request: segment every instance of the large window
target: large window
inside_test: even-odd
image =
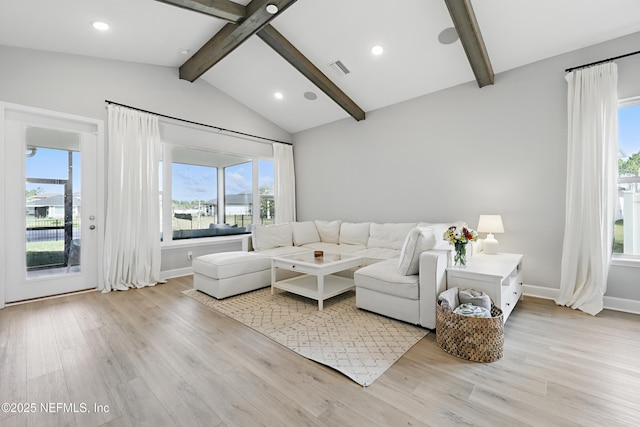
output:
[[[622,256],[640,258],[640,97],[622,101],[618,110],[619,134],[618,183],[618,204],[616,208],[616,213],[614,233],[614,253],[618,257]]]
[[[161,200],[165,200],[164,213],[171,212],[171,240],[221,236],[250,233],[253,223],[272,223],[275,208],[273,201],[273,164],[272,160],[256,159],[238,155],[172,145],[167,145],[164,156],[170,158],[171,169],[164,173],[164,179],[172,184],[162,186]],[[163,227],[164,233],[169,233],[168,224]],[[261,206],[256,211],[253,206]],[[165,206],[170,202],[171,206]]]

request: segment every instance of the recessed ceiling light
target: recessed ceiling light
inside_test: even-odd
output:
[[[275,92],[274,95],[275,98],[279,100],[283,99],[284,97],[284,95],[280,92]]]
[[[268,4],[266,7],[266,11],[271,14],[275,14],[277,13],[279,9],[278,8],[275,4]]]
[[[92,26],[96,29],[100,31],[105,31],[109,29],[109,24],[105,23],[107,22],[99,21],[94,21],[93,23],[92,21]]]
[[[441,31],[439,35],[438,34],[438,39],[441,44],[451,44],[457,41],[459,38],[457,31],[454,27],[448,27]]]
[[[384,49],[383,47],[379,45],[376,45],[371,48],[371,50],[372,54],[376,55],[380,55],[383,53]]]
[[[190,53],[189,49],[180,49],[179,52],[179,54],[187,56],[185,55],[188,55]]]

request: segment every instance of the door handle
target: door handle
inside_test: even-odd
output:
[[[96,228],[95,225],[90,225],[89,228],[90,230],[94,230]]]

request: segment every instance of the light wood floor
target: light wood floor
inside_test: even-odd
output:
[[[8,307],[0,311],[0,402],[14,403],[12,409],[35,409],[31,414],[0,413],[0,426],[51,426],[55,425],[88,426],[176,425],[185,426],[304,426],[423,425],[446,426],[470,425],[491,426],[636,426],[640,424],[640,316],[608,311],[594,317],[542,300],[527,297],[518,304],[505,327],[505,358],[490,364],[467,362],[444,353],[435,343],[435,332],[427,335],[370,387],[364,389],[335,371],[311,362],[252,330],[179,293],[193,285],[189,276],[152,288],[105,294],[91,292]]]

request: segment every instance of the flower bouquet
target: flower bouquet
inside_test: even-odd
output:
[[[455,250],[454,261],[454,265],[457,267],[462,268],[466,266],[466,246],[468,242],[478,240],[478,235],[476,231],[465,226],[459,226],[451,225],[445,232],[442,238],[454,246]]]

